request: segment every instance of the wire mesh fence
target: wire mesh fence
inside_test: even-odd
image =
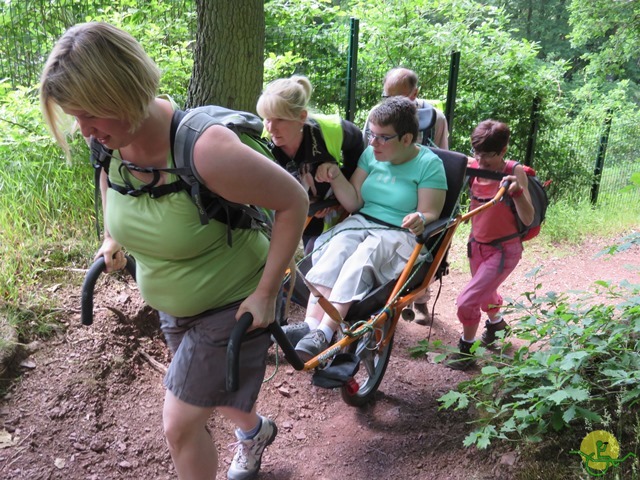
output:
[[[628,202],[640,202],[640,188],[633,186],[631,179],[632,173],[640,173],[640,128],[636,123],[613,117],[608,137],[604,136],[606,129],[604,111],[602,119],[582,120],[578,122],[568,122],[562,128],[542,129],[536,142],[535,166],[543,179],[551,179],[550,193],[552,197],[562,197],[578,200],[589,199],[595,204],[607,204],[622,207]],[[603,152],[602,172],[598,175],[598,157],[601,147],[606,147]]]
[[[4,0],[0,5],[0,79],[8,79],[12,86],[31,86],[37,82],[45,60],[55,41],[67,28],[97,16],[117,12],[121,15],[134,15],[138,6],[149,2],[144,0]],[[169,6],[174,15],[180,15],[195,8],[193,0],[163,0]]]
[[[613,118],[605,153],[602,174],[599,180],[597,202],[599,204],[609,204],[622,209],[627,205],[640,203],[640,187],[632,183],[631,178],[632,174],[640,174],[640,127],[637,123]]]
[[[312,109],[318,112],[328,114],[339,114],[344,116],[347,102],[347,63],[349,40],[349,26],[347,20],[329,30],[317,30],[311,35],[301,32],[293,32],[279,28],[267,28],[265,42],[265,66],[264,81],[267,83],[278,78],[288,77],[295,74],[304,75],[308,77],[313,87],[311,102]]]
[[[267,28],[265,43],[265,82],[298,73],[308,76],[314,88],[311,107],[323,113],[336,113],[344,116],[351,100],[354,106],[356,125],[363,125],[368,112],[380,100],[384,75],[392,67],[405,64],[416,70],[420,79],[421,98],[431,99],[443,109],[446,100],[449,71],[450,51],[424,59],[419,51],[409,47],[402,58],[389,59],[375,51],[367,42],[359,42],[358,52],[349,50],[350,22],[347,17],[330,27]],[[538,133],[533,165],[543,177],[552,179],[551,194],[580,198],[590,196],[596,180],[598,201],[623,205],[627,201],[638,201],[640,189],[629,189],[631,173],[640,171],[640,134],[638,124],[622,122],[614,116],[609,137],[602,174],[599,179],[594,177],[594,169],[602,132],[602,122],[582,122],[578,125],[568,121],[561,128],[542,125]],[[74,24],[97,16],[112,13],[122,16],[135,15],[141,5],[148,7],[149,0],[6,0],[0,4],[0,78],[7,79],[12,86],[32,86],[36,84],[45,59],[53,44],[63,31]],[[457,121],[451,144],[452,148],[466,152],[471,127],[491,114],[464,105],[473,100],[472,96],[458,101]],[[188,18],[190,39],[195,36],[194,0],[150,0],[157,3],[156,13],[160,11],[168,30],[176,18]],[[528,139],[522,132],[527,132],[530,119],[525,116],[508,120],[515,131],[510,152],[514,158],[523,159]],[[355,77],[355,99],[347,98],[347,85],[349,73]],[[348,71],[352,54],[357,56],[357,68],[355,72]],[[166,41],[176,42],[167,32]],[[462,68],[459,77],[464,78],[465,72]]]

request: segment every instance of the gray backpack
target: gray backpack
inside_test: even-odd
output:
[[[197,209],[201,224],[205,225],[212,219],[227,225],[227,240],[231,247],[231,231],[237,228],[244,229],[268,229],[271,223],[271,216],[269,212],[254,206],[234,203],[209,190],[204,184],[203,180],[193,168],[193,152],[196,141],[207,128],[213,125],[223,125],[235,132],[243,143],[271,159],[273,158],[265,142],[261,137],[263,125],[259,117],[248,112],[237,111],[217,106],[202,106],[185,111],[176,110],[173,115],[171,126],[171,149],[175,168],[141,168],[129,162],[121,161],[126,168],[155,174],[153,181],[136,189],[131,185],[122,186],[108,183],[110,187],[122,194],[137,196],[147,194],[154,198],[182,190],[188,191]],[[91,162],[95,170],[96,202],[96,220],[98,207],[100,173],[103,168],[107,173],[113,152],[92,138],[91,143]],[[160,178],[160,172],[167,172],[180,176],[179,180],[170,184],[156,185]]]

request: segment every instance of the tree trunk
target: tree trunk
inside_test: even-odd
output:
[[[264,40],[265,24],[263,0],[196,0],[197,16],[198,17],[193,71],[188,90],[187,107],[214,104],[234,109],[255,112],[256,102],[262,88],[264,63]]]

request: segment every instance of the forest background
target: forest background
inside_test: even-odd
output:
[[[640,108],[640,3],[636,0],[524,0],[480,2],[469,0],[391,0],[374,4],[365,1],[275,0],[264,2],[265,26],[263,83],[298,72],[309,76],[315,86],[313,105],[320,112],[345,114],[351,18],[359,19],[355,122],[361,126],[369,109],[380,99],[383,74],[392,66],[405,65],[419,72],[423,96],[443,106],[448,102],[451,53],[460,52],[456,99],[451,132],[451,149],[469,153],[468,137],[474,125],[489,116],[509,123],[514,132],[510,155],[522,159],[533,133],[537,144],[533,164],[543,179],[551,179],[552,202],[541,240],[547,242],[568,241],[578,245],[586,236],[623,234],[636,231],[640,222]],[[86,146],[78,134],[72,138],[73,160],[69,163],[50,137],[40,115],[37,93],[38,74],[55,39],[69,26],[86,20],[105,20],[132,32],[162,69],[162,92],[171,94],[182,106],[194,103],[189,92],[193,66],[194,39],[198,26],[195,0],[143,1],[7,0],[0,7],[1,54],[0,61],[0,175],[0,311],[18,330],[21,344],[57,332],[59,311],[50,301],[49,290],[70,280],[69,268],[87,268],[96,249],[93,177]],[[639,381],[633,362],[616,385],[620,389]],[[558,423],[562,426],[577,418],[592,419],[590,409],[582,409]],[[634,338],[640,329],[637,321],[632,332],[617,332],[615,337]],[[487,429],[470,443],[482,443],[493,437]],[[582,401],[567,394],[555,407]],[[231,43],[225,46],[229,63],[237,60]],[[227,2],[211,1],[198,3],[212,9]],[[590,199],[594,188],[601,191],[595,206]],[[638,389],[624,401],[638,403]],[[636,288],[628,295],[637,311]],[[522,431],[538,421],[537,417],[525,421]],[[604,153],[604,170],[598,171],[597,161]],[[248,37],[252,32],[239,29],[233,34]],[[532,132],[533,105],[538,130]],[[551,407],[540,416],[560,411]],[[552,423],[540,421],[548,429]]]

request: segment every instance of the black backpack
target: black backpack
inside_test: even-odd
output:
[[[212,219],[227,225],[227,239],[230,247],[232,243],[231,231],[237,228],[268,230],[271,223],[271,217],[268,212],[257,207],[231,202],[208,189],[193,167],[193,152],[196,141],[207,128],[213,125],[223,125],[235,132],[243,143],[271,159],[273,158],[265,142],[261,137],[263,125],[259,117],[248,112],[237,111],[218,106],[203,106],[184,111],[176,110],[173,115],[171,126],[171,149],[175,168],[142,168],[123,160],[122,164],[129,169],[154,174],[153,181],[138,188],[128,185],[124,187],[107,182],[110,187],[122,194],[137,196],[147,194],[154,198],[183,190],[188,191],[197,209],[201,224],[205,225]],[[100,171],[104,169],[108,174],[112,151],[92,138],[90,146],[91,152],[90,161],[95,170],[96,224],[99,237],[98,212]],[[173,183],[156,186],[162,171],[177,175],[181,178]]]
[[[417,112],[419,123],[419,132],[422,133],[422,145],[432,147],[437,147],[433,141],[435,131],[436,115],[435,107],[424,100],[420,100],[421,104],[417,108]]]

